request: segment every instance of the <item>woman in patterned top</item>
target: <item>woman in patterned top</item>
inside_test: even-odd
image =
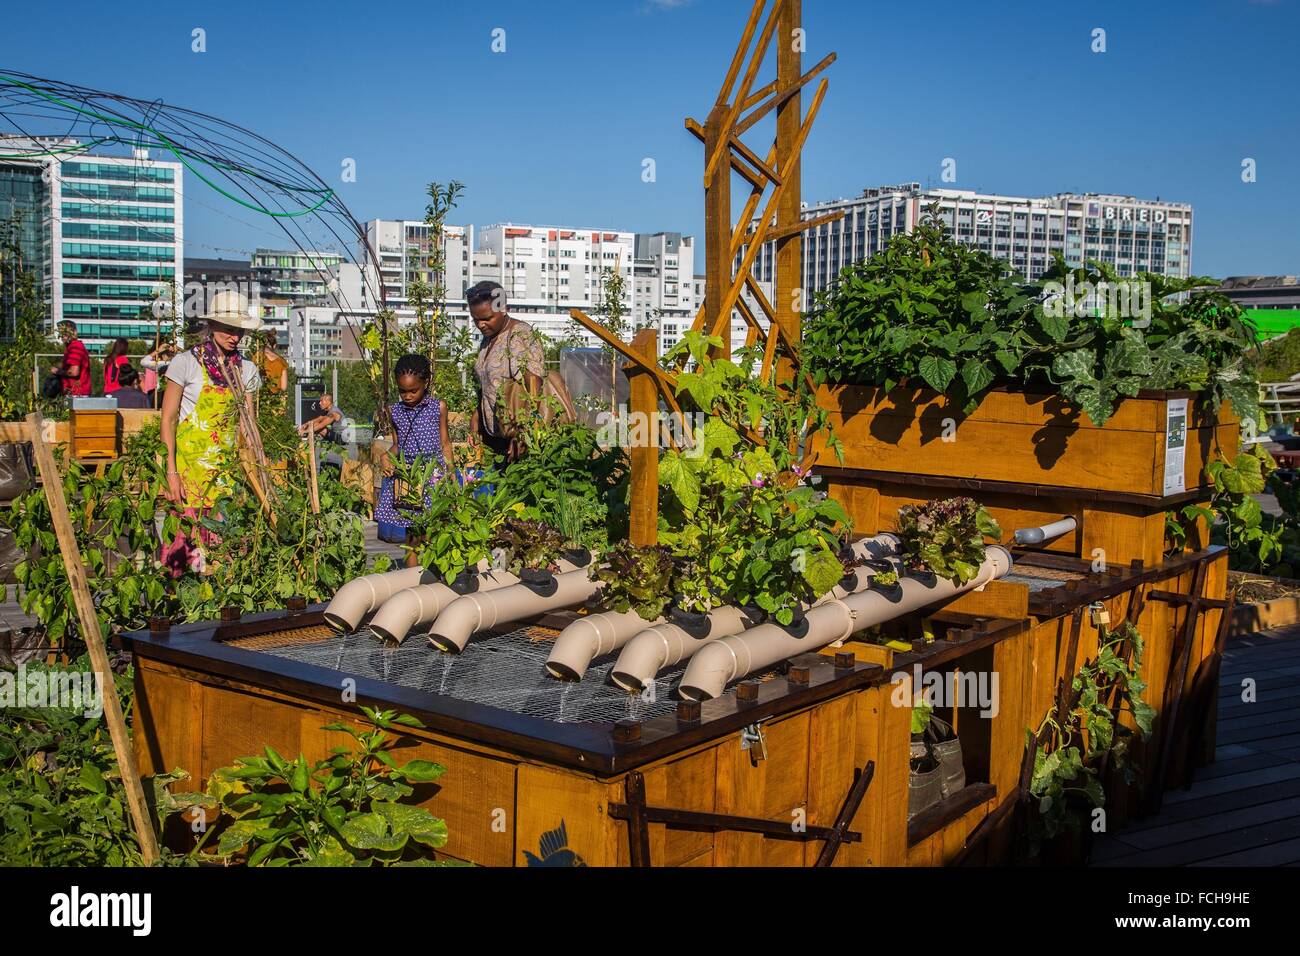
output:
[[[451,455],[452,446],[448,430],[446,402],[428,394],[432,371],[427,357],[408,353],[399,359],[395,368],[395,377],[400,401],[390,406],[389,412],[395,433],[395,447],[405,460],[436,459],[439,469],[429,483],[439,480],[454,464]],[[405,543],[411,521],[396,510],[394,499],[393,463],[389,452],[385,452],[380,462],[384,475],[375,514],[379,539],[393,543]],[[409,567],[418,563],[416,551],[408,551],[406,562]]]
[[[478,384],[479,402],[471,421],[470,442],[481,442],[489,449],[513,463],[524,451],[522,442],[502,435],[498,426],[497,403],[504,385],[510,381],[520,381],[534,397],[541,393],[544,368],[543,351],[539,335],[530,325],[507,315],[504,288],[498,283],[484,280],[467,290],[466,297],[471,317],[484,337],[475,362],[475,376]]]

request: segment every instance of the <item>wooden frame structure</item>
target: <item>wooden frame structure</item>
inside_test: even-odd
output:
[[[806,114],[802,112],[802,90],[835,61],[836,53],[829,53],[807,72],[802,72],[802,0],[755,0],[720,89],[703,125],[687,116],[684,127],[704,144],[705,242],[706,293],[691,328],[723,340],[716,354],[731,355],[731,315],[736,310],[749,327],[745,345],[763,345],[762,375],[765,380],[775,367],[777,382],[790,382],[798,374],[799,304],[802,270],[801,232],[843,217],[842,211],[807,220],[801,219],[801,153],[829,85],[824,77],[818,83]],[[655,339],[643,329],[634,342],[627,344],[579,309],[570,309],[571,317],[626,359],[625,372],[646,387],[632,386],[631,412],[653,416],[661,396],[671,412],[680,416],[675,373],[658,365]],[[630,538],[636,544],[654,544],[658,499],[649,499],[634,510]],[[752,277],[752,264],[764,242],[776,242],[776,270],[771,299]],[[741,136],[775,110],[776,135],[764,158],[743,142]],[[657,486],[657,460],[651,454],[633,462],[634,483],[648,488]],[[755,83],[775,40],[776,78],[755,90]],[[750,187],[735,223],[732,219],[733,175]]]

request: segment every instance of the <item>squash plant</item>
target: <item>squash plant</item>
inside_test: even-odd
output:
[[[459,865],[432,860],[432,851],[446,845],[447,824],[426,810],[403,801],[415,794],[415,787],[439,780],[446,768],[421,758],[399,763],[393,752],[400,738],[392,736],[403,726],[423,727],[415,717],[361,707],[374,729],[362,730],[345,723],[328,724],[321,729],[345,733],[353,739],[353,746],[333,748],[330,757],[312,763],[301,754],[290,760],[268,746],[262,756],[239,757],[232,766],[213,771],[207,791],[229,823],[218,835],[217,854],[227,857],[245,853],[248,866],[284,866]]]
[[[1150,736],[1157,711],[1141,698],[1147,686],[1141,675],[1143,636],[1127,621],[1113,632],[1103,625],[1099,629],[1099,655],[1085,662],[1070,682],[1071,708],[1061,721],[1053,705],[1036,731],[1026,729],[1027,746],[1039,739],[1029,790],[1038,803],[1040,835],[1050,838],[1067,829],[1078,830],[1079,817],[1071,811],[1072,797],[1084,797],[1094,807],[1104,807],[1105,796],[1098,770],[1107,754],[1127,781],[1134,778],[1127,757],[1132,731],[1118,722],[1118,716],[1127,710],[1143,741]],[[1131,660],[1120,655],[1126,641],[1131,650]]]
[[[1203,277],[1177,279],[1152,273],[1124,278],[1103,262],[1071,269],[1057,253],[1052,268],[1035,283],[1007,273],[1004,262],[956,240],[932,208],[912,232],[895,236],[881,253],[843,269],[834,287],[818,294],[806,322],[801,355],[816,381],[892,388],[925,386],[948,397],[968,415],[991,386],[1004,385],[1059,393],[1077,404],[1097,426],[1104,424],[1120,401],[1145,389],[1188,389],[1200,392],[1204,406],[1214,412],[1227,399],[1242,419],[1254,417],[1258,409],[1253,375],[1246,365],[1246,355],[1255,345],[1254,329],[1239,307],[1216,291],[1217,281]],[[1134,281],[1147,284],[1150,312],[1137,323],[1130,296],[1099,296],[1090,314],[1066,305],[1059,292],[1070,285],[1132,290]]]

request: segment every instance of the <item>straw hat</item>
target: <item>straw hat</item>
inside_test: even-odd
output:
[[[259,329],[263,326],[262,318],[251,316],[248,298],[235,290],[222,290],[213,295],[207,312],[201,318],[206,321],[214,322],[248,331]]]

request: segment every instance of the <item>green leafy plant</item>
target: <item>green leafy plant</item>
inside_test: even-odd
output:
[[[414,518],[412,530],[417,543],[411,546],[420,564],[442,576],[448,584],[464,571],[474,569],[481,561],[489,559],[498,528],[508,516],[522,516],[523,508],[507,492],[484,476],[468,478],[462,483],[450,478],[439,482],[431,491],[429,506]]]
[[[661,545],[637,546],[627,542],[618,542],[606,549],[590,567],[589,574],[592,580],[605,582],[600,594],[601,609],[625,612],[631,610],[647,621],[655,620],[664,614],[671,600],[674,571],[673,557],[669,549]]]
[[[545,522],[513,516],[504,519],[497,529],[493,541],[493,547],[504,549],[506,566],[513,574],[519,574],[523,569],[546,570],[554,571],[558,569],[558,560],[565,545],[565,538],[559,530]]]
[[[960,497],[952,499],[933,501],[920,505],[906,505],[898,510],[898,534],[901,540],[900,555],[909,570],[930,572],[959,586],[974,579],[985,556],[985,538],[1001,539],[1001,529],[984,507],[970,498]]]
[[[1041,835],[1050,838],[1067,829],[1078,830],[1079,817],[1071,811],[1072,796],[1084,797],[1094,807],[1104,806],[1105,796],[1098,768],[1107,757],[1127,781],[1135,778],[1127,757],[1132,731],[1118,721],[1119,715],[1127,710],[1142,739],[1149,738],[1157,711],[1141,699],[1147,685],[1141,676],[1143,638],[1134,626],[1126,622],[1113,632],[1103,625],[1099,630],[1099,650],[1097,658],[1086,661],[1071,681],[1068,713],[1059,720],[1054,706],[1043,719],[1037,731],[1026,730],[1027,746],[1039,740],[1029,791],[1037,802]],[[1123,653],[1126,644],[1132,656]]]
[[[834,287],[818,295],[806,324],[801,354],[816,381],[884,388],[925,386],[948,397],[967,415],[991,387],[1005,385],[1060,393],[1080,407],[1096,425],[1104,424],[1120,401],[1145,389],[1190,389],[1200,393],[1203,406],[1214,413],[1227,400],[1242,419],[1253,417],[1259,408],[1248,356],[1255,344],[1254,330],[1239,307],[1216,291],[1217,281],[1202,277],[1179,279],[1149,273],[1123,278],[1104,262],[1071,269],[1058,254],[1052,268],[1035,283],[1007,273],[1004,262],[956,240],[932,208],[912,232],[895,236],[881,253],[844,269]],[[1063,289],[1100,288],[1107,294],[1066,301]]]
[[[1265,572],[1275,570],[1295,538],[1297,528],[1292,513],[1285,510],[1282,516],[1266,515],[1254,496],[1269,490],[1280,492],[1279,503],[1290,502],[1287,488],[1281,480],[1273,481],[1272,477],[1276,467],[1271,456],[1257,443],[1249,450],[1239,453],[1233,459],[1220,458],[1210,462],[1205,469],[1213,484],[1213,491],[1208,504],[1193,503],[1166,514],[1166,543],[1169,554],[1183,550],[1199,521],[1204,521],[1211,530],[1211,539],[1227,545],[1230,550],[1230,564],[1236,570]]]
[[[439,764],[417,759],[400,764],[392,752],[398,740],[390,731],[423,726],[415,717],[363,707],[362,711],[375,728],[365,731],[341,722],[321,728],[351,735],[355,746],[333,748],[331,757],[312,763],[301,755],[289,760],[268,746],[263,756],[240,757],[234,765],[214,771],[208,785],[209,795],[218,802],[226,825],[218,837],[217,852],[226,857],[243,852],[249,866],[309,865],[314,866],[439,865],[431,853],[447,843],[447,825],[423,808],[402,802],[415,794],[415,786],[436,781],[446,770]]]

